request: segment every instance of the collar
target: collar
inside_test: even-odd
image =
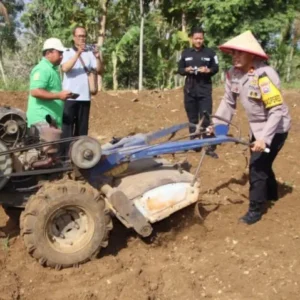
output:
[[[50,67],[54,69],[55,69],[58,67],[54,65],[46,58],[44,56],[41,61]]]
[[[259,60],[255,60],[253,63],[253,65],[251,69],[249,70],[248,75],[251,76],[255,75],[260,74],[260,69],[266,65],[263,61]]]
[[[192,51],[196,52],[200,52],[204,50],[205,46],[206,45],[202,45],[202,46],[198,51],[196,48],[192,47],[191,50]]]
[[[250,76],[253,76],[255,73],[255,68],[253,65],[248,72],[249,77]]]

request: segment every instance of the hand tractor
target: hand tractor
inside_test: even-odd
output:
[[[214,137],[202,139],[205,129],[201,126],[203,119],[196,125],[186,123],[177,125],[147,134],[137,134],[114,140],[101,146],[97,140],[87,136],[60,139],[59,131],[51,126],[51,121],[47,120],[49,125],[39,124],[27,128],[25,113],[17,109],[8,107],[0,107],[0,203],[9,217],[14,217],[19,210],[21,234],[27,250],[31,256],[38,260],[41,265],[58,269],[75,266],[82,264],[96,257],[102,248],[108,245],[109,233],[113,228],[112,217],[116,217],[125,227],[134,229],[142,238],[150,236],[153,229],[152,224],[168,217],[173,213],[198,201],[199,189],[198,174],[206,151],[202,151],[197,169],[194,175],[183,169],[180,163],[173,163],[161,156],[165,154],[173,154],[230,142],[250,145],[241,139],[227,135],[230,122],[222,119],[221,124],[214,126]],[[57,146],[63,143],[70,143],[69,160],[64,161],[58,156]],[[174,138],[177,132],[195,125],[197,138],[191,139],[188,134],[183,138]]]

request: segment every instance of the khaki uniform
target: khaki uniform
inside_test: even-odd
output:
[[[272,67],[265,65],[262,61],[254,65],[254,71],[244,74],[237,69],[233,68],[227,73],[225,92],[225,94],[215,115],[221,116],[231,121],[236,107],[237,101],[240,101],[246,112],[249,121],[250,129],[256,140],[263,140],[270,147],[273,138],[276,133],[284,133],[289,131],[291,124],[291,119],[288,108],[284,101],[280,104],[267,109],[265,104],[262,100],[262,93],[265,92],[261,90],[258,84],[258,78],[265,73],[275,86],[280,90],[280,80],[278,75]],[[214,120],[215,123],[220,123],[220,120]]]
[[[274,160],[284,144],[291,126],[291,120],[288,109],[280,91],[280,80],[278,75],[272,67],[266,65],[263,61],[268,60],[268,56],[264,51],[250,30],[248,30],[233,38],[219,47],[223,52],[238,55],[242,52],[254,55],[255,59],[252,63],[254,65],[247,74],[233,67],[229,72],[226,81],[226,89],[225,94],[219,107],[216,114],[225,118],[231,120],[238,100],[244,107],[249,121],[251,136],[250,142],[257,140],[263,140],[270,150],[270,153],[258,152],[251,152],[249,167],[249,180],[250,184],[249,193],[249,208],[247,212],[240,220],[249,225],[255,223],[260,220],[264,211],[264,203],[269,200],[278,200],[278,191],[277,182],[272,167]],[[214,123],[220,123],[217,119]],[[248,55],[246,59],[251,59]],[[242,64],[238,60],[237,63]]]
[[[242,104],[245,109],[249,121],[251,137],[249,141],[263,140],[270,149],[270,153],[252,152],[249,165],[249,174],[250,188],[249,193],[250,207],[261,210],[261,205],[268,200],[278,200],[277,183],[274,173],[272,169],[272,165],[277,155],[283,146],[291,126],[291,119],[288,108],[282,97],[280,90],[280,80],[278,75],[272,67],[266,65],[262,62],[257,62],[252,70],[246,74],[237,69],[233,68],[227,73],[225,94],[215,114],[231,121],[238,101]],[[266,95],[269,95],[271,90],[276,90],[276,94],[266,97]],[[221,123],[221,121],[215,119],[213,123]],[[266,79],[262,85],[262,76]]]

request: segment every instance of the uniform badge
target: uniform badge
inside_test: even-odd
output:
[[[270,85],[267,81],[267,83],[265,83],[261,85],[261,89],[263,94],[266,94],[270,92]]]
[[[258,76],[254,75],[256,76],[253,76],[250,80],[250,84],[248,85],[256,88],[258,88],[259,87],[258,82]]]
[[[283,101],[283,98],[280,91],[273,83],[267,75],[268,74],[263,73],[259,78],[259,86],[261,90],[262,95],[262,99],[264,103],[266,108],[269,109],[278,105],[282,105]]]
[[[35,74],[33,76],[33,80],[38,81],[40,78],[40,73],[39,72],[35,72]]]
[[[231,92],[238,94],[239,94],[240,90],[240,79],[236,76],[238,76],[238,74],[235,70],[233,73],[233,76],[231,80]]]
[[[251,98],[259,100],[260,98],[261,100],[261,94],[259,89],[260,88],[256,89],[249,87],[247,96]]]
[[[251,98],[257,99],[261,99],[261,94],[258,82],[258,76],[253,74],[249,75],[251,76],[249,85],[248,89],[248,93],[247,96]]]

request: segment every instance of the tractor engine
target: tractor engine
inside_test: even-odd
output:
[[[51,145],[40,148],[33,148],[26,151],[18,152],[17,149],[22,147],[37,144],[40,142],[50,142],[60,139],[61,134],[61,130],[49,125],[46,121],[35,124],[29,128],[27,128],[26,117],[25,113],[18,109],[7,107],[0,107],[0,152],[6,151],[12,149],[17,150],[12,154],[0,155],[0,182],[0,190],[3,188],[9,179],[9,175],[13,172],[20,172],[29,170],[51,168],[56,162],[56,156],[58,149],[56,145]],[[2,176],[6,174],[6,178]]]

